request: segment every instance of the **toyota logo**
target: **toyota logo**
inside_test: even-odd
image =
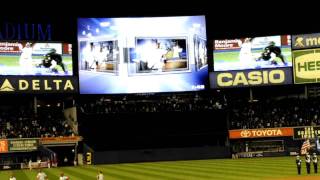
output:
[[[243,136],[244,138],[249,137],[251,136],[251,132],[247,130],[243,130],[243,132],[242,130],[240,134],[242,138]]]

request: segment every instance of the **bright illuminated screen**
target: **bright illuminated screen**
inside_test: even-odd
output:
[[[9,42],[5,41],[0,41],[0,75],[33,75],[66,76],[73,75],[72,52],[72,45],[67,43],[47,42],[20,41],[13,41]]]
[[[254,37],[250,37],[238,39],[214,40],[214,71],[244,70],[249,69],[275,68],[282,67],[292,67],[291,44],[291,36],[287,35],[280,36]]]
[[[78,19],[79,68],[80,89],[80,93],[85,94],[107,94],[130,93],[167,92],[190,91],[204,90],[208,75],[205,16],[182,16],[180,17],[159,17],[137,18],[82,18]]]

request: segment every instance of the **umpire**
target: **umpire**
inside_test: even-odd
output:
[[[318,158],[316,154],[317,153],[313,153],[312,159],[314,168],[314,173],[317,173],[318,169]]]
[[[301,166],[302,162],[299,155],[296,156],[296,161],[297,169],[299,176],[301,173]]]

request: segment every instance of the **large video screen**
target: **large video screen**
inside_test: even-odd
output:
[[[0,41],[0,75],[44,75],[55,76],[59,75],[64,76],[73,75],[72,52],[72,45],[66,43],[46,42],[42,42],[22,41],[14,42]]]
[[[291,36],[287,35],[278,36],[256,37],[250,37],[238,39],[214,40],[214,71],[224,71],[236,70],[257,69],[269,68],[288,67],[292,67],[291,44]]]
[[[204,90],[208,78],[207,49],[205,18],[204,16],[182,16],[180,17],[158,17],[136,18],[82,18],[78,19],[79,68],[80,89],[80,93],[85,94],[109,94],[132,93],[167,92],[190,91]]]

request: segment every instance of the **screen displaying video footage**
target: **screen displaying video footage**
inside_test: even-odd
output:
[[[69,76],[73,75],[72,52],[72,44],[62,43],[42,42],[22,41],[14,42],[0,41],[0,75],[28,75],[65,76]]]
[[[181,16],[179,17],[152,17],[130,18],[82,18],[78,19],[79,68],[80,89],[80,93],[85,94],[111,94],[134,93],[165,92],[194,91],[205,89],[208,77],[207,48],[205,16]]]
[[[292,67],[291,42],[291,35],[281,35],[277,36],[257,37],[250,37],[238,39],[214,40],[214,71],[244,70],[249,69],[277,68],[280,67]]]
[[[119,59],[119,52],[118,41],[116,40],[112,41],[112,40],[107,41],[101,40],[99,41],[81,41],[80,44],[81,57],[79,58],[81,59],[79,68],[80,70],[91,71],[102,72],[117,73],[118,69]]]
[[[188,65],[189,65],[188,61],[187,52],[187,38],[180,38],[136,38],[136,48],[132,48],[130,51],[130,63],[129,67],[133,69],[129,70],[130,74],[143,73],[168,72],[175,71],[188,70]]]

